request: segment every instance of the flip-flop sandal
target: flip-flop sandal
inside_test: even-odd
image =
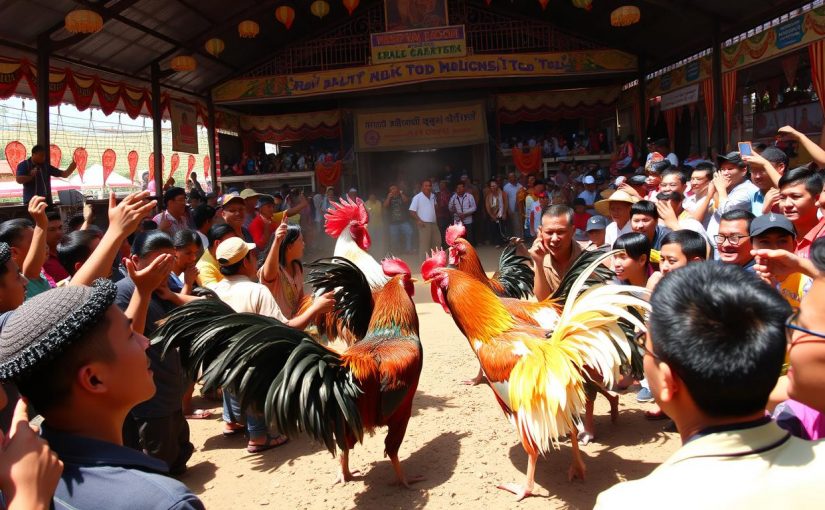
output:
[[[664,413],[664,412],[660,410],[655,412],[651,411],[647,411],[643,414],[647,420],[654,421],[669,419],[669,416]]]
[[[255,444],[249,443],[247,447],[247,451],[252,454],[259,453],[275,448],[282,446],[290,441],[286,436],[280,435],[274,438],[267,435],[267,442],[263,444]]]
[[[185,416],[186,419],[207,419],[212,416],[212,412],[208,410],[201,409],[197,409],[191,414]]]
[[[226,426],[223,429],[222,433],[224,437],[230,437],[238,434],[245,431],[245,427],[239,424],[238,423],[236,427]]]

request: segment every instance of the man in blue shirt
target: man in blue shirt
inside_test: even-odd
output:
[[[23,204],[27,205],[34,196],[44,196],[49,206],[53,205],[50,178],[55,177],[65,178],[71,175],[77,165],[73,160],[64,172],[51,165],[46,159],[47,155],[46,149],[40,145],[35,145],[32,149],[31,157],[21,162],[16,169],[16,182],[23,185]]]

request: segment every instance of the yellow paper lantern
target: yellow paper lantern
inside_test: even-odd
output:
[[[179,72],[185,72],[194,71],[197,66],[196,60],[192,56],[186,55],[180,55],[173,58],[170,62],[170,66],[174,71]]]
[[[348,11],[349,15],[351,16],[356,8],[357,8],[360,2],[360,0],[343,0],[343,4]]]
[[[619,27],[630,26],[640,21],[640,11],[638,7],[634,6],[622,6],[611,12],[611,25],[615,27]]]
[[[260,28],[258,23],[250,20],[246,20],[239,23],[238,28],[240,38],[255,38],[259,34]]]
[[[276,19],[280,22],[285,25],[288,30],[290,29],[292,25],[295,18],[295,12],[293,8],[289,6],[280,6],[275,10]]]
[[[572,2],[575,7],[589,11],[592,10],[592,4],[593,0],[572,0]]]
[[[96,12],[91,10],[81,9],[70,11],[65,17],[64,24],[67,31],[74,34],[81,33],[87,34],[99,32],[103,26],[103,18]]]
[[[328,14],[330,9],[329,5],[326,1],[322,0],[316,0],[311,4],[310,9],[311,13],[317,17],[322,18]]]
[[[206,51],[212,55],[217,57],[224,51],[225,47],[224,41],[218,38],[213,38],[206,41],[205,46]]]

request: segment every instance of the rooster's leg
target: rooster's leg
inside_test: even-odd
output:
[[[399,449],[405,435],[407,426],[411,415],[412,403],[416,388],[414,385],[408,393],[403,402],[387,422],[388,429],[388,433],[385,439],[385,453],[390,459],[397,478],[397,483],[411,490],[411,484],[425,480],[425,478],[419,475],[407,478],[402,469],[398,455]]]
[[[334,484],[344,484],[355,479],[362,474],[358,471],[350,471],[348,462],[349,458],[349,450],[341,450],[339,457],[340,469]]]
[[[533,495],[535,474],[538,457],[538,453],[528,453],[528,457],[527,480],[525,485],[521,485],[514,483],[507,483],[498,485],[498,488],[505,490],[514,494],[517,496],[517,502]],[[575,437],[572,438],[575,442]]]
[[[485,377],[482,369],[480,365],[477,375],[473,378],[468,380],[462,381],[462,384],[466,385],[475,386],[480,384],[485,381]]]
[[[571,481],[578,479],[584,480],[586,473],[586,468],[582,459],[577,438],[576,432],[575,430],[570,432],[570,437],[572,448],[573,459],[568,472],[568,479]]]

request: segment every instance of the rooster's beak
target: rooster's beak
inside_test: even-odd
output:
[[[414,278],[413,279],[411,276],[410,281],[414,284],[418,282],[418,279]]]

